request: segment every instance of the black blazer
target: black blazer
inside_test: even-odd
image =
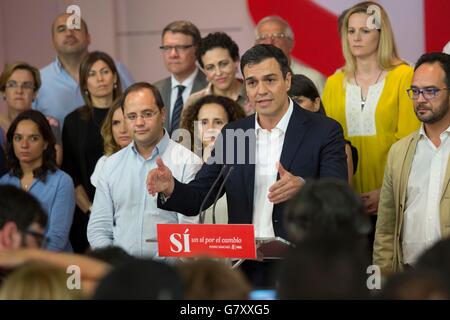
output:
[[[333,177],[347,181],[348,175],[345,148],[345,143],[341,126],[335,121],[322,115],[306,111],[294,103],[292,115],[289,121],[282,150],[280,162],[287,171],[306,180],[312,178]],[[255,145],[250,143],[246,140],[244,155],[238,152],[236,145],[231,149],[227,139],[237,141],[228,129],[241,129],[246,130],[255,128],[255,114],[246,118],[227,124],[222,130],[221,136],[217,140],[213,156],[217,158],[221,151],[225,156],[227,166],[233,165],[234,169],[225,184],[225,190],[227,197],[229,224],[251,224],[253,215],[255,168],[254,161],[249,161],[255,158]],[[179,212],[190,216],[198,214],[202,202],[217,176],[219,175],[224,164],[211,164],[205,163],[197,174],[194,180],[186,185],[175,180],[175,188],[170,198],[163,204],[158,196],[158,207]],[[284,203],[274,205],[272,218],[275,236],[286,237],[283,218]],[[212,204],[220,186],[221,180],[208,200],[204,209],[208,208]],[[255,137],[255,133],[251,129],[249,136]],[[230,154],[232,149],[235,154]]]

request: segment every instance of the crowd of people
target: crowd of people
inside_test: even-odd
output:
[[[41,70],[21,60],[7,65],[0,76],[0,89],[7,106],[0,118],[0,299],[250,299],[254,290],[264,288],[274,290],[278,299],[450,299],[450,280],[447,269],[450,264],[450,174],[450,54],[436,52],[423,54],[414,65],[400,58],[388,14],[381,5],[368,1],[353,5],[339,16],[339,30],[345,64],[329,77],[291,58],[295,35],[287,21],[277,16],[264,17],[255,27],[255,45],[241,55],[237,43],[225,32],[212,32],[203,37],[192,21],[172,21],[162,30],[160,50],[169,76],[155,83],[134,82],[126,67],[102,51],[89,52],[90,37],[87,23],[81,19],[80,29],[69,29],[66,24],[69,14],[58,15],[52,23],[52,41],[58,58]],[[213,258],[176,259],[159,256],[156,241],[158,224],[201,223],[253,224],[256,238],[280,237],[289,241],[291,247],[280,260],[247,260],[232,269],[230,261]],[[81,278],[70,287],[66,272],[72,265],[82,269]],[[369,26],[369,6],[378,6],[378,23]],[[368,286],[369,270],[375,270],[374,285]]]

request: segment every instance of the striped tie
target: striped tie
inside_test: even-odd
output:
[[[178,128],[180,120],[183,107],[183,99],[182,94],[186,86],[178,85],[178,90],[177,97],[176,101],[174,105],[174,109],[172,114],[171,129],[171,133],[176,129]]]

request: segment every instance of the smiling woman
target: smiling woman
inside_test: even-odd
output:
[[[87,223],[95,191],[90,179],[98,160],[103,154],[103,141],[100,130],[109,109],[122,92],[120,80],[113,59],[105,53],[96,51],[88,54],[81,63],[79,73],[81,92],[85,105],[75,110],[65,118],[62,137],[65,150],[62,168],[73,178],[75,186],[77,208],[75,213],[74,222],[71,233],[71,239],[75,252],[84,252],[88,246],[86,235]]]

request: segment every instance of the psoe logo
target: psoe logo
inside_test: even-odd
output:
[[[81,10],[79,6],[77,5],[71,5],[67,7],[66,12],[68,14],[72,14],[67,18],[66,23],[66,25],[68,29],[72,30],[77,29],[75,30],[80,30],[81,28]]]
[[[177,233],[175,233],[171,234],[169,238],[171,243],[170,250],[175,253],[179,253],[183,252],[187,253],[191,252],[190,249],[190,240],[189,229],[188,230],[187,228],[183,234]]]

